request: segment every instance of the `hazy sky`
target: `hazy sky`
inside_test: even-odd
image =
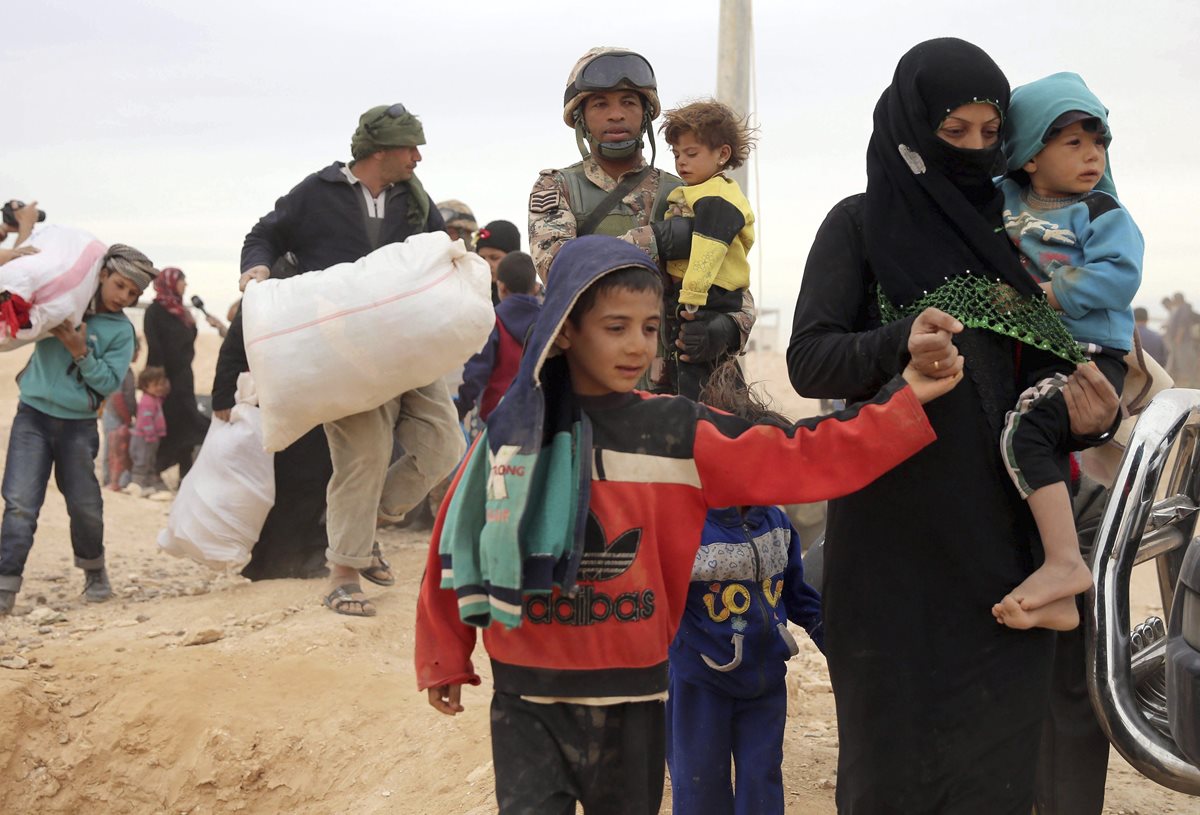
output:
[[[38,199],[52,220],[89,229],[105,242],[126,242],[145,250],[157,264],[183,267],[193,292],[219,307],[235,299],[241,241],[254,222],[305,175],[347,155],[358,114],[372,105],[401,101],[422,118],[428,142],[418,174],[434,199],[462,198],[481,220],[510,219],[525,232],[526,200],[539,169],[578,161],[573,134],[559,118],[567,73],[580,54],[595,44],[620,45],[643,52],[655,67],[664,106],[716,92],[717,0],[577,4],[537,2],[406,2],[301,3],[258,0],[192,2],[40,0],[5,4],[0,52],[2,145],[0,198]],[[763,269],[753,285],[763,307],[780,309],[788,327],[812,235],[834,202],[865,187],[864,158],[874,104],[903,52],[924,38],[953,35],[978,43],[996,59],[1014,86],[1060,70],[1078,71],[1112,111],[1114,173],[1120,194],[1148,239],[1141,303],[1151,305],[1177,288],[1200,300],[1197,276],[1197,156],[1191,150],[1200,135],[1200,4],[1193,1],[996,3],[758,1],[755,5],[759,190],[748,190],[757,212]],[[662,143],[657,166],[674,169]]]

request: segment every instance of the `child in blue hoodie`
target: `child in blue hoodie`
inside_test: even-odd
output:
[[[1020,252],[1023,265],[1037,281],[1083,351],[1120,393],[1126,368],[1123,358],[1132,348],[1134,325],[1131,303],[1140,283],[1144,242],[1138,227],[1118,200],[1106,154],[1111,140],[1106,109],[1076,73],[1057,73],[1013,90],[1003,146],[1010,174],[1003,182],[1005,230]],[[1002,455],[1011,478],[1028,503],[1037,524],[1045,554],[1045,563],[992,608],[998,622],[1015,628],[1044,627],[1066,631],[1079,625],[1074,596],[1091,587],[1091,575],[1079,552],[1068,489],[1067,452],[1101,442],[1106,438],[1072,440],[1063,386],[1073,367],[1027,344],[1022,346],[1021,376],[1028,387],[1008,415],[1001,439]]]
[[[496,324],[483,349],[466,362],[456,402],[460,422],[478,402],[480,420],[486,420],[499,401],[517,373],[526,337],[541,308],[541,304],[535,293],[537,285],[536,271],[531,256],[524,252],[514,251],[506,254],[497,264],[495,285],[499,302],[496,307]]]
[[[683,618],[669,652],[670,667],[666,719],[667,760],[672,780],[673,812],[679,815],[772,815],[784,813],[782,769],[784,725],[786,720],[786,662],[800,650],[787,626],[788,619],[804,628],[818,648],[824,647],[820,594],[804,581],[800,536],[778,506],[747,506],[709,510],[693,566]],[[701,395],[701,402],[757,424],[792,425],[784,417],[768,409],[744,384],[733,362],[726,362],[713,373]],[[736,771],[736,786],[731,779],[731,758]]]
[[[75,564],[85,572],[84,597],[93,603],[109,599],[112,593],[105,568],[101,490],[94,468],[99,446],[96,414],[107,396],[119,388],[134,356],[135,332],[123,309],[134,304],[157,273],[149,259],[136,249],[116,243],[104,256],[96,294],[82,325],[77,327],[68,320],[50,331],[52,335],[37,342],[28,365],[19,377],[19,406],[10,431],[2,489],[5,506],[0,532],[0,615],[9,613],[15,604],[52,468],[67,506]]]

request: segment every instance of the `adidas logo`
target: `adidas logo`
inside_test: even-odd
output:
[[[585,533],[584,549],[582,554],[578,575],[579,581],[605,581],[615,579],[628,570],[635,560],[640,544],[642,532],[641,528],[630,529],[622,533],[610,542],[602,526],[594,514],[589,511]]]

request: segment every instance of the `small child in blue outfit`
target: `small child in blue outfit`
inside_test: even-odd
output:
[[[804,581],[800,537],[784,512],[777,506],[747,506],[709,510],[694,564],[682,621],[669,651],[669,691],[666,709],[667,759],[672,781],[673,811],[677,815],[782,815],[784,808],[782,769],[784,727],[786,719],[786,662],[800,650],[787,625],[788,619],[804,628],[818,648],[824,647],[820,594]],[[734,362],[728,360],[714,372],[701,395],[701,401],[753,422],[792,426],[784,417],[768,409],[744,384]],[[736,785],[731,781],[731,760],[736,772]]]
[[[1005,199],[1004,221],[1007,233],[1020,251],[1023,265],[1038,280],[1051,306],[1060,312],[1064,323],[1086,354],[1120,393],[1126,369],[1123,357],[1132,349],[1134,322],[1131,304],[1140,284],[1144,242],[1136,223],[1118,200],[1106,154],[1111,138],[1106,109],[1076,73],[1057,73],[1013,90],[1003,144],[1010,174],[1001,184]],[[1079,552],[1068,488],[1067,454],[1073,449],[1104,442],[1105,438],[1072,440],[1062,387],[1071,371],[1069,364],[1024,344],[1020,363],[1027,388],[1008,417],[1001,437],[1002,457],[1018,490],[1028,502],[1043,543],[1046,562],[992,609],[998,622],[1015,628],[1044,627],[1068,631],[1079,622],[1074,596],[1091,587],[1091,575]]]
[[[52,469],[68,510],[75,565],[85,571],[84,595],[89,602],[107,601],[112,593],[105,567],[101,489],[94,468],[99,445],[96,415],[106,396],[118,389],[134,355],[135,332],[123,309],[134,304],[157,274],[149,258],[134,248],[115,243],[104,256],[97,293],[80,327],[66,321],[52,330],[51,335],[37,342],[29,363],[19,378],[19,406],[10,431],[2,488],[4,511],[0,532],[0,616],[9,613],[14,606]]]

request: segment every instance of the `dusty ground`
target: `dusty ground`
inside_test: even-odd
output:
[[[415,690],[411,661],[412,623],[425,542],[419,534],[385,531],[381,538],[400,576],[396,588],[372,591],[380,615],[371,621],[333,615],[318,605],[319,582],[279,581],[251,584],[156,552],[155,538],[169,507],[119,494],[106,494],[107,547],[117,600],[95,607],[81,602],[81,574],[72,568],[65,509],[52,485],[15,616],[0,621],[0,679],[0,811],[18,813],[357,813],[494,813],[485,686],[465,689],[466,712],[453,720],[436,714]],[[833,813],[837,738],[828,677],[819,653],[801,636],[805,648],[789,667],[790,698],[784,769],[789,813]],[[1200,803],[1144,780],[1113,754],[1106,813],[1196,813]],[[13,379],[27,352],[0,354],[0,441],[4,442],[17,397]],[[787,394],[780,357],[756,359],[751,375],[776,382],[775,393]],[[210,383],[215,350],[214,338],[202,335],[195,380]],[[1154,603],[1153,576],[1141,574],[1135,592],[1142,614]],[[794,397],[780,400],[786,410],[811,412],[812,405]]]

